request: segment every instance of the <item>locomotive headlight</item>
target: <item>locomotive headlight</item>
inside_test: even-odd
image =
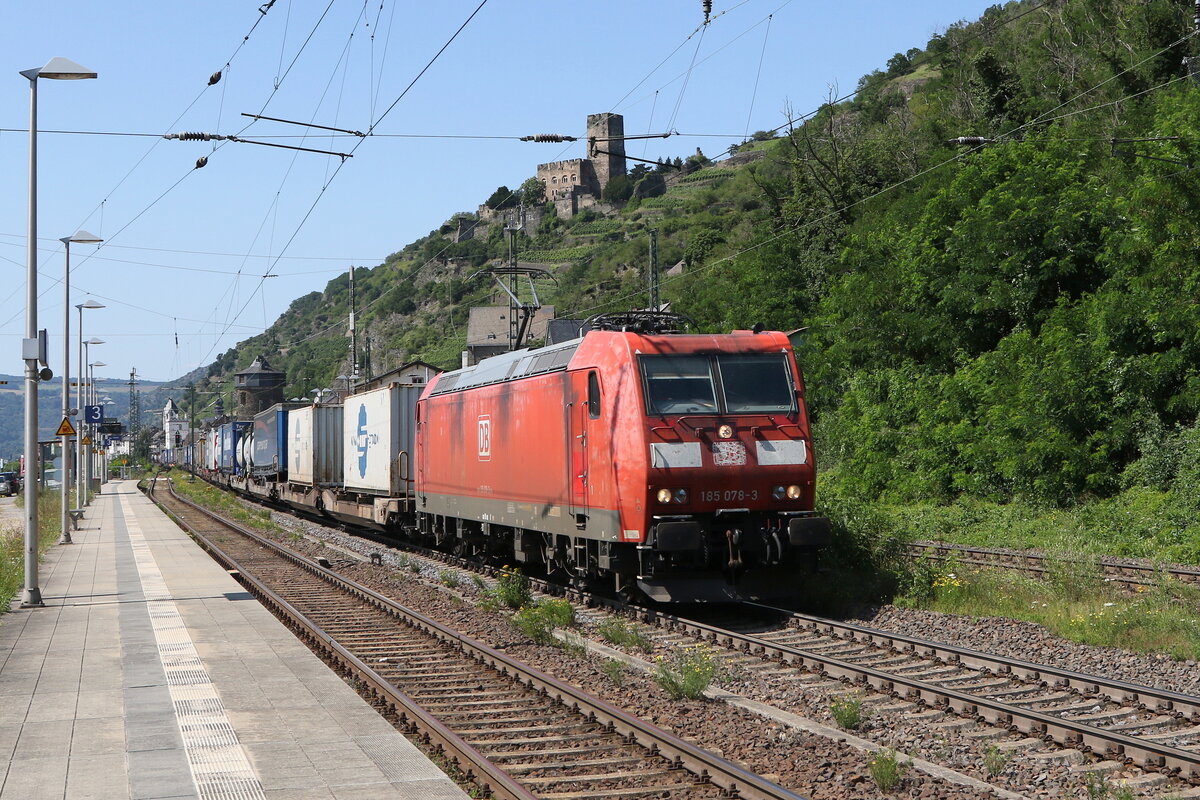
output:
[[[784,499],[787,495],[787,489],[783,486],[776,486],[773,490],[772,495],[773,499],[778,501]]]
[[[802,488],[798,485],[791,485],[787,487],[786,494],[789,499],[796,500],[800,498],[802,493]]]
[[[733,435],[733,429],[731,425],[727,424],[722,424],[718,429],[718,437],[724,439],[730,439]]]
[[[688,491],[682,488],[674,490],[674,501],[681,504],[687,502],[688,498]]]
[[[664,504],[670,503],[672,499],[672,493],[670,489],[663,488],[658,490],[657,495],[657,499],[659,503]]]

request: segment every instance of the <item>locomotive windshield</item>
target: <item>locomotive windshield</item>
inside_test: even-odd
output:
[[[791,372],[787,359],[781,354],[724,354],[716,356],[721,374],[726,413],[785,413],[793,410],[795,393],[793,389]]]
[[[640,356],[646,389],[647,412],[659,414],[716,413],[717,405],[715,397],[713,367],[709,356]]]
[[[795,393],[788,361],[783,353],[770,354],[756,353],[677,356],[657,355],[639,357],[644,380],[647,414],[716,414],[789,413],[795,410]]]

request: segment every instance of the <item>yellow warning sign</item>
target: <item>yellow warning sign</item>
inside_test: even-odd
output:
[[[74,428],[71,424],[69,418],[64,417],[56,432],[55,436],[73,436],[77,434]]]
[[[89,434],[85,434],[83,438],[81,443],[84,445],[92,445],[92,440]]]

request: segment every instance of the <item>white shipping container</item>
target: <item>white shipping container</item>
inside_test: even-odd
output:
[[[407,495],[414,464],[415,424],[416,403],[424,387],[394,385],[349,396],[344,401],[342,462],[345,488],[396,496]]]
[[[301,484],[324,486],[342,483],[342,405],[317,405],[288,410],[288,481]]]

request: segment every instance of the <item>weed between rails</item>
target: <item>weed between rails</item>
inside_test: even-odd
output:
[[[701,699],[718,672],[718,662],[711,647],[702,643],[678,649],[668,656],[657,656],[654,672],[654,679],[667,693],[673,699]]]
[[[540,644],[553,644],[557,641],[553,635],[554,629],[571,627],[575,622],[574,607],[566,600],[547,598],[539,601],[535,604],[519,610],[510,618],[514,627],[534,642]]]
[[[912,761],[902,761],[895,750],[890,748],[877,751],[870,756],[867,763],[868,769],[880,790],[886,793],[891,791],[898,786],[908,768],[912,765]]]
[[[627,621],[616,618],[607,618],[597,626],[597,630],[601,637],[612,644],[632,650],[639,650],[644,653],[652,653],[654,648],[654,643],[646,634],[630,625]]]

